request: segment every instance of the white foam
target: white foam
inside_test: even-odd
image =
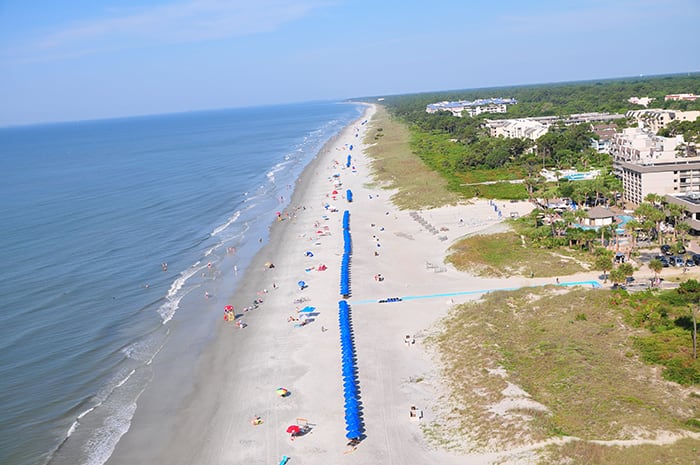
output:
[[[170,332],[170,329],[155,331],[145,336],[121,349],[121,352],[126,355],[129,359],[139,362],[142,362],[148,365],[162,348]]]
[[[205,266],[196,266],[202,263],[198,261],[194,266],[180,273],[180,276],[172,283],[170,288],[166,296],[166,299],[170,299],[174,298],[187,281],[189,279],[196,274],[201,270],[205,268]]]
[[[79,423],[76,419],[69,428],[66,434],[66,438],[69,438],[77,428],[79,424]]]
[[[273,166],[270,171],[266,173],[266,175],[269,181],[274,184],[275,182],[275,175],[279,172],[283,170],[285,166],[289,164],[289,160],[285,157],[285,160]]]
[[[93,435],[86,443],[83,449],[88,458],[83,465],[102,465],[109,459],[122,436],[128,431],[136,408],[137,404],[133,402],[115,411],[113,415],[104,419],[103,426],[94,431]]]
[[[242,211],[238,210],[223,224],[214,229],[214,230],[211,235],[216,236],[226,229],[232,224],[240,217],[241,212]]]
[[[179,307],[179,303],[185,294],[178,296],[167,299],[165,303],[157,310],[162,319],[162,324],[166,324],[172,319],[176,312]]]

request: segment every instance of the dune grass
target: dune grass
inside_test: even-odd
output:
[[[391,199],[396,206],[401,209],[426,209],[457,204],[461,197],[457,194],[448,190],[447,181],[438,173],[426,166],[422,160],[412,153],[409,143],[410,135],[408,127],[392,118],[382,106],[377,106],[377,112],[370,122],[365,142],[372,145],[367,151],[368,155],[372,158],[372,167],[374,182],[374,187],[392,190],[396,190]]]
[[[548,448],[543,459],[544,463],[552,464],[583,465],[628,465],[651,464],[677,465],[700,464],[700,441],[692,439],[682,439],[672,444],[666,445],[641,445],[633,447],[612,447],[604,445],[592,444],[587,442],[575,441],[559,446]]]
[[[463,444],[467,438],[478,448],[496,447],[505,450],[530,443],[558,437],[574,437],[579,439],[575,446],[553,446],[548,451],[550,458],[542,463],[568,463],[575,456],[605,457],[607,461],[574,463],[654,463],[645,461],[631,462],[617,459],[614,453],[601,454],[591,440],[627,440],[655,438],[658,432],[700,431],[693,420],[700,416],[700,399],[682,387],[663,380],[657,369],[641,362],[631,338],[638,330],[627,326],[622,315],[609,305],[611,291],[547,287],[489,294],[482,301],[458,306],[443,323],[439,333],[429,339],[429,344],[436,349],[442,364],[442,371],[450,386],[449,393],[438,404],[441,420],[429,428],[431,438],[442,445]],[[628,447],[641,457],[653,456],[645,449],[678,458],[689,449],[683,447],[677,455],[673,448],[660,449]],[[503,393],[514,386],[523,389],[528,395],[513,399]],[[700,441],[695,441],[693,447],[700,447]]]
[[[516,275],[540,277],[546,277],[565,276],[590,269],[591,263],[593,257],[589,254],[573,250],[560,250],[554,251],[546,249],[533,247],[526,242],[524,247],[523,240],[515,231],[490,235],[476,235],[463,238],[452,246],[446,260],[459,270],[466,271],[478,276],[502,277]]]

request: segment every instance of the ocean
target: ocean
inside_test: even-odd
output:
[[[295,180],[327,141],[363,113],[362,105],[336,102],[309,103],[94,121],[0,128],[0,260],[4,270],[0,288],[0,461],[4,465],[101,465],[108,459],[121,436],[128,430],[140,394],[153,380],[152,363],[167,344],[186,336],[203,346],[221,318],[221,312],[199,315],[203,299],[223,304],[225,296],[214,293],[226,275],[226,288],[233,292],[237,279],[264,243],[277,211],[287,208]],[[188,324],[176,324],[185,317]]]

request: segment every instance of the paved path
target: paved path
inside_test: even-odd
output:
[[[511,287],[509,288],[499,288],[478,290],[466,291],[461,291],[413,296],[403,296],[397,297],[402,301],[424,299],[441,298],[467,295],[482,294],[497,291],[510,291],[519,289],[519,287]],[[588,281],[573,281],[569,282],[563,281],[555,285],[559,286],[590,286],[593,288],[600,288],[602,287],[599,281],[595,280]],[[377,299],[368,300],[350,301],[350,305],[359,305],[364,304],[377,303]],[[400,300],[388,302],[391,303],[400,302],[398,301]],[[527,286],[531,288],[536,286]],[[553,284],[545,284],[549,286]]]

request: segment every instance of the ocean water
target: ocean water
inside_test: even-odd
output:
[[[3,269],[0,293],[0,463],[7,465],[43,464],[100,465],[106,461],[131,422],[139,396],[151,380],[150,364],[167,343],[179,315],[194,311],[186,296],[201,295],[222,279],[223,267],[235,264],[241,273],[265,241],[275,213],[287,206],[294,181],[327,140],[363,113],[361,105],[325,102],[0,129],[0,259]],[[212,319],[202,318],[201,325],[212,324]]]

